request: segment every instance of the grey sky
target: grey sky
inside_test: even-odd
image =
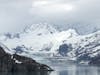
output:
[[[3,32],[16,32],[20,31],[27,25],[32,25],[34,23],[48,23],[52,24],[57,25],[60,27],[67,29],[69,28],[73,28],[78,29],[79,32],[83,33],[88,31],[88,33],[93,31],[95,27],[96,28],[99,29],[100,27],[100,0],[8,0],[0,0],[0,33]]]

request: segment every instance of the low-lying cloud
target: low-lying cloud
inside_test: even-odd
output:
[[[42,23],[46,22],[52,24],[57,25],[63,28],[74,28],[79,30],[80,33],[82,28],[83,30],[82,34],[83,33],[88,31],[92,33],[93,29],[98,28],[99,30],[100,26],[100,8],[99,10],[100,4],[100,0],[9,0],[11,1],[5,0],[0,0],[0,32],[4,32],[8,31],[12,32],[14,31],[16,32],[23,29],[26,25],[31,25],[33,23]],[[89,28],[87,28],[87,24],[88,26]],[[90,31],[89,30],[90,28]]]

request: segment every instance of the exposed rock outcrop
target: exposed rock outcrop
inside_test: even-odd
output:
[[[90,62],[88,63],[91,65],[96,65],[100,66],[100,55],[97,56],[92,58]]]
[[[66,55],[68,51],[68,45],[66,44],[62,44],[59,48],[59,52],[62,56],[66,56]]]
[[[42,64],[38,63],[34,60],[33,59],[22,56],[16,55],[18,54],[11,55],[5,52],[3,48],[1,46],[0,49],[0,72],[27,72],[40,71],[53,71],[49,66]]]

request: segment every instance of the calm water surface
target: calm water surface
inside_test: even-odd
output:
[[[20,73],[0,73],[0,75],[100,75],[100,67],[96,66],[95,66],[81,65],[73,63],[66,63],[58,62],[60,63],[56,62],[51,63],[47,64],[52,67],[55,71],[51,72],[39,72],[25,73],[26,72]]]

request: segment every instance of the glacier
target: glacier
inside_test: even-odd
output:
[[[12,53],[17,53],[19,55],[25,56],[33,58],[38,61],[39,61],[45,58],[45,59],[52,60],[52,61],[56,59],[61,60],[71,60],[76,61],[82,63],[87,62],[92,58],[98,56],[100,53],[100,32],[99,30],[90,34],[84,35],[79,35],[74,29],[70,29],[62,31],[57,30],[56,28],[51,25],[44,23],[46,24],[41,24],[42,23],[38,24],[33,24],[33,25],[29,27],[29,26],[24,29],[23,32],[14,34],[9,34],[11,33],[4,35],[6,34],[1,34],[0,37],[0,42],[1,42],[7,46],[11,52]]]

